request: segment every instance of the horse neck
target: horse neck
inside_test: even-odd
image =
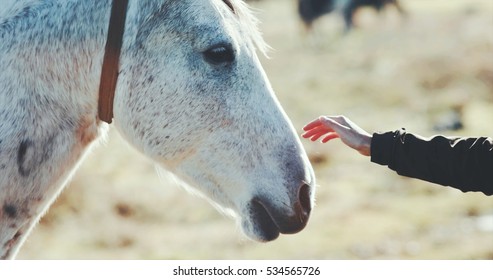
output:
[[[5,83],[4,90],[0,90],[0,94],[14,99],[39,100],[51,100],[43,104],[57,106],[63,104],[72,114],[91,114],[96,116],[99,81],[109,19],[111,1],[91,0],[83,1],[39,1],[20,10],[18,14],[3,21],[0,25],[0,53],[0,64],[4,68],[0,77],[0,84]],[[31,100],[26,106],[40,106]],[[49,107],[42,110],[50,110]]]
[[[0,22],[0,258],[12,258],[40,216],[51,203],[75,169],[80,160],[101,131],[96,118],[99,82],[110,11],[110,0],[56,1],[44,0],[25,8],[17,14]]]

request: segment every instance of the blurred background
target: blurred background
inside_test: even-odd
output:
[[[385,167],[376,165],[336,140],[326,144],[303,141],[316,172],[318,184],[317,201],[307,228],[296,235],[283,235],[274,242],[263,244],[252,242],[243,236],[233,220],[220,214],[204,200],[190,195],[171,179],[158,177],[151,162],[128,146],[115,131],[110,131],[109,141],[90,154],[72,181],[41,221],[20,251],[18,259],[493,259],[493,198],[479,193],[462,193],[457,190],[399,176]],[[319,116],[344,114],[369,131],[384,131],[402,128],[426,136],[437,134],[493,137],[493,0],[401,0],[405,16],[390,6],[378,13],[372,8],[358,9],[354,16],[355,28],[343,35],[344,23],[339,12],[327,14],[316,20],[308,33],[297,14],[297,0],[260,0],[250,2],[261,21],[260,28],[272,49],[269,59],[262,58],[263,65],[284,108],[299,132],[306,123]]]

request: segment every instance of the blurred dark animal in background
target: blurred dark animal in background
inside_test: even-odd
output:
[[[456,131],[460,130],[464,128],[463,115],[463,111],[464,107],[461,103],[461,105],[457,105],[451,108],[446,112],[442,113],[434,122],[433,129],[438,132],[449,131]]]
[[[350,31],[354,26],[353,18],[356,11],[362,7],[371,7],[380,12],[386,5],[393,5],[401,14],[405,14],[405,12],[398,0],[298,0],[298,12],[303,22],[309,31],[312,28],[313,22],[320,17],[333,11],[339,11],[343,16],[345,24],[345,32]]]

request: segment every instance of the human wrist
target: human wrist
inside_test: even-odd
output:
[[[364,155],[365,156],[371,156],[371,148],[372,136],[370,135],[365,135],[363,136],[363,140],[361,146],[361,147],[359,150],[360,154]]]

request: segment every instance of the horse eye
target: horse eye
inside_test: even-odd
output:
[[[203,55],[206,61],[211,64],[215,65],[219,65],[231,63],[235,60],[235,55],[233,50],[230,46],[224,45],[218,45],[220,46],[215,46],[203,52]]]

